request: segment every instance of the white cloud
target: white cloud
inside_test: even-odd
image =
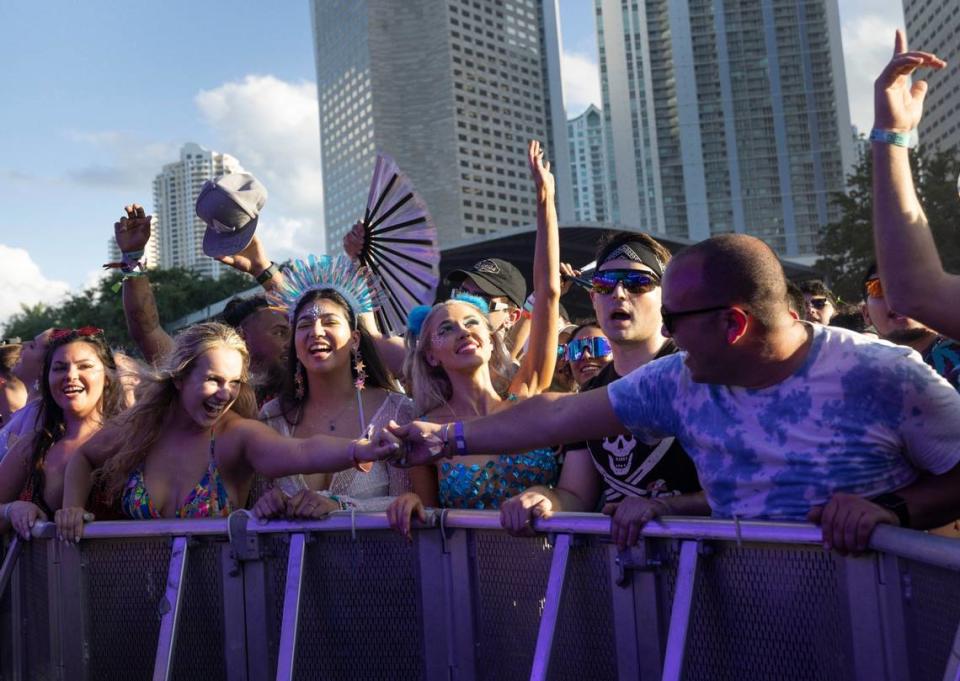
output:
[[[592,103],[599,107],[601,103],[601,94],[599,68],[596,58],[584,53],[569,51],[564,51],[561,57],[561,71],[563,83],[564,103],[568,118],[576,117]]]
[[[110,189],[143,191],[150,186],[153,179],[163,165],[179,158],[179,146],[173,142],[160,142],[143,138],[138,135],[119,130],[67,130],[63,134],[67,141],[91,147],[99,161],[65,172],[67,180],[89,187]]]
[[[194,100],[202,116],[213,129],[218,139],[217,150],[232,154],[267,186],[269,196],[258,231],[272,257],[277,260],[292,256],[302,256],[309,252],[320,253],[324,248],[322,187],[318,108],[315,84],[310,82],[289,83],[270,76],[249,75],[240,81],[229,82],[210,90],[201,91]]]
[[[0,270],[0,326],[6,323],[9,318],[21,310],[21,304],[34,305],[40,302],[51,304],[58,303],[69,290],[68,283],[60,281],[47,279],[26,250],[19,248],[14,248],[0,244],[0,261],[5,265]]]
[[[873,115],[873,82],[891,57],[895,30],[903,26],[903,14],[899,0],[871,0],[869,6],[864,6],[859,3],[848,5],[841,3],[841,11],[845,13],[841,18],[845,73],[846,77],[851,120],[861,133],[868,133],[872,125]]]

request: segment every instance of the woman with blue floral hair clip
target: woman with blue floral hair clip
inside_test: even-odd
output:
[[[560,292],[559,241],[555,203],[555,183],[538,141],[530,141],[527,160],[537,189],[537,232],[534,261],[534,301],[528,349],[518,368],[513,365],[502,340],[489,323],[487,303],[481,298],[465,294],[430,307],[417,308],[409,315],[405,377],[412,389],[417,412],[423,419],[437,422],[466,421],[505,409],[548,388],[552,379],[557,356],[558,314]],[[533,485],[553,485],[560,469],[552,449],[544,449],[518,455],[484,456],[458,456],[455,462],[445,461],[435,465],[440,507],[497,509],[503,501]],[[400,496],[387,511],[392,527],[409,538],[412,515],[416,513],[423,521],[425,501],[418,493],[433,491],[417,484],[416,492]]]
[[[295,438],[321,434],[357,437],[382,429],[390,420],[408,422],[413,418],[413,402],[399,391],[396,381],[385,368],[361,319],[370,316],[377,303],[376,285],[368,271],[343,256],[311,256],[305,260],[294,261],[267,295],[269,303],[287,315],[292,331],[288,348],[286,377],[279,397],[264,405],[259,417],[281,434]],[[345,506],[367,511],[384,510],[396,496],[411,489],[408,472],[378,462],[360,469],[348,468],[337,473],[282,478],[258,500],[254,512],[261,517],[277,516],[316,517]]]

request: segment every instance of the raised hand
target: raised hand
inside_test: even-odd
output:
[[[917,68],[927,67],[939,70],[946,66],[946,62],[931,53],[916,51],[907,51],[906,39],[902,30],[897,30],[893,57],[875,82],[875,128],[905,133],[915,129],[921,119],[923,102],[927,91],[927,82],[921,81],[911,82],[911,76]]]
[[[528,164],[534,181],[538,191],[538,195],[542,201],[547,198],[552,199],[555,194],[555,180],[553,175],[550,171],[550,163],[543,158],[544,153],[539,140],[531,140],[528,144]]]
[[[151,224],[152,216],[146,215],[143,207],[137,204],[132,204],[123,208],[127,215],[114,224],[115,239],[122,253],[130,253],[144,250],[151,234]]]
[[[580,277],[582,273],[581,270],[575,269],[568,263],[561,262],[559,266],[561,275],[561,296],[567,295],[574,283],[574,277]]]
[[[345,254],[352,260],[357,260],[361,254],[365,239],[365,230],[362,222],[358,221],[344,237],[342,243]]]
[[[258,236],[255,234],[251,241],[243,250],[236,254],[217,258],[221,262],[239,271],[253,276],[257,276],[270,266],[271,262]]]

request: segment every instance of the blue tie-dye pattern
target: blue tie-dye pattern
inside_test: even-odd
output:
[[[872,341],[848,332],[817,328],[804,366],[778,386],[756,390],[692,383],[679,354],[653,363],[609,386],[610,400],[620,420],[639,437],[648,441],[673,433],[693,459],[715,516],[803,519],[811,505],[824,503],[838,490],[870,496],[902,487],[916,480],[919,472],[905,455],[908,443],[920,451],[923,469],[945,471],[960,461],[960,452],[951,444],[960,438],[960,398],[908,349]],[[924,429],[938,431],[927,437]]]

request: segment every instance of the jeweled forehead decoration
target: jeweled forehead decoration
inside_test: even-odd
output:
[[[346,301],[355,317],[373,311],[377,305],[377,290],[374,277],[366,267],[358,267],[346,256],[318,256],[311,255],[305,260],[295,260],[284,271],[283,282],[266,294],[269,305],[285,313],[292,325],[294,321],[294,313],[300,299],[309,292],[327,289],[334,290]],[[319,307],[309,312],[316,317]]]

